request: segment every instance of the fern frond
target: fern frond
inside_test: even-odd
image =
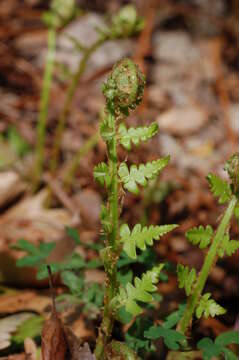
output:
[[[213,230],[211,226],[209,225],[208,225],[205,227],[204,228],[201,224],[199,227],[194,227],[186,232],[186,238],[194,245],[198,245],[199,243],[199,248],[202,249],[206,248],[210,243],[213,234]]]
[[[222,243],[219,249],[218,250],[218,256],[222,258],[223,256],[224,258],[225,254],[228,256],[229,256],[233,255],[239,248],[239,241],[235,240],[230,240],[230,238],[228,234],[226,234],[223,239]]]
[[[219,197],[219,203],[222,204],[230,200],[232,193],[231,188],[227,181],[222,180],[221,178],[214,174],[210,173],[207,177],[208,183],[209,181],[210,188],[212,192],[215,197]]]
[[[146,141],[154,136],[158,131],[158,124],[154,121],[151,125],[147,126],[139,127],[135,128],[131,127],[128,130],[124,123],[120,123],[118,131],[119,135],[119,139],[122,146],[128,150],[131,150],[131,143],[132,143],[137,146],[141,142],[142,142]]]
[[[129,170],[125,162],[121,163],[119,167],[118,173],[121,180],[123,184],[125,189],[135,194],[139,193],[138,185],[145,186],[147,185],[148,180],[155,178],[160,172],[168,163],[170,158],[168,155],[167,157],[152,161],[145,164],[140,164],[138,169],[136,165],[132,165]]]
[[[178,280],[179,284],[179,288],[184,288],[187,296],[191,295],[194,283],[195,283],[196,279],[196,270],[193,268],[190,270],[188,266],[183,266],[185,265],[178,264],[177,269]]]
[[[145,250],[147,245],[152,247],[153,243],[153,240],[159,240],[161,236],[162,236],[171,231],[178,226],[174,224],[157,226],[150,225],[149,227],[145,226],[142,228],[141,224],[136,224],[131,232],[127,224],[123,224],[120,229],[120,237],[121,237],[120,241],[124,244],[123,247],[124,250],[130,258],[136,259],[136,246],[141,250]]]
[[[142,309],[137,303],[137,301],[148,303],[152,301],[153,299],[152,293],[158,289],[155,285],[158,281],[160,273],[164,265],[165,264],[160,264],[159,266],[155,266],[152,270],[148,271],[142,275],[141,279],[137,277],[134,280],[134,285],[128,283],[125,288],[121,287],[119,293],[113,301],[117,303],[119,307],[125,306],[126,311],[134,316],[138,315],[142,313]]]
[[[108,187],[110,185],[111,181],[111,179],[109,173],[109,169],[106,163],[102,162],[100,163],[94,167],[94,173],[93,171],[94,179],[102,186],[106,185],[104,186]]]
[[[221,315],[225,313],[226,311],[224,308],[219,305],[212,299],[210,299],[211,295],[210,293],[205,293],[201,298],[198,306],[196,310],[196,316],[198,319],[202,317],[203,316],[206,318],[210,317],[208,316],[214,317],[217,315]]]

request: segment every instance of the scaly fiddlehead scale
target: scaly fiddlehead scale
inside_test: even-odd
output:
[[[108,103],[112,103],[115,109],[120,111],[124,113],[134,109],[139,105],[142,100],[143,93],[145,82],[145,78],[137,65],[131,60],[126,58],[116,63],[107,81],[103,86],[103,93],[105,96]]]

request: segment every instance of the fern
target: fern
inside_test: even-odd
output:
[[[235,240],[230,240],[230,238],[228,234],[226,234],[223,239],[222,244],[218,250],[218,256],[220,257],[224,257],[225,255],[230,256],[234,254],[239,248],[239,241]]]
[[[148,126],[139,127],[135,128],[131,127],[128,130],[124,123],[121,123],[118,130],[119,134],[119,139],[122,146],[128,150],[131,150],[131,143],[132,143],[137,146],[141,142],[147,141],[149,139],[155,135],[158,131],[158,124],[155,122]]]
[[[219,305],[212,299],[210,299],[211,295],[210,293],[205,293],[201,298],[198,306],[196,309],[196,316],[198,319],[202,317],[203,316],[206,318],[210,317],[208,316],[214,317],[217,315],[221,315],[225,313],[226,311],[224,308]]]
[[[164,265],[163,263],[158,266],[156,266],[151,270],[143,274],[141,279],[137,277],[134,280],[134,285],[127,283],[126,288],[120,287],[119,293],[113,301],[115,303],[117,303],[117,308],[125,306],[126,311],[134,316],[139,315],[142,311],[142,307],[137,304],[137,301],[148,303],[152,301],[153,299],[152,293],[158,289],[155,285],[158,281],[160,273]]]
[[[153,244],[153,240],[159,240],[161,236],[162,236],[171,231],[178,226],[173,224],[172,225],[168,225],[154,226],[152,225],[148,227],[146,226],[142,228],[141,224],[136,224],[131,232],[127,224],[123,224],[120,229],[120,237],[121,237],[120,241],[124,244],[123,247],[124,250],[130,258],[136,259],[136,246],[141,250],[145,250],[147,245],[152,246]]]
[[[215,197],[219,197],[219,203],[222,204],[230,200],[232,195],[231,187],[230,186],[227,181],[224,181],[219,177],[214,174],[210,173],[207,177],[207,179],[209,182],[211,191]]]
[[[106,163],[102,162],[95,166],[94,171],[94,177],[97,182],[102,186],[104,186],[109,187],[111,180],[109,173],[109,169]]]
[[[168,155],[167,157],[149,162],[145,164],[140,164],[138,169],[136,165],[131,165],[130,170],[129,170],[127,165],[124,162],[120,164],[118,172],[120,178],[122,182],[125,189],[137,195],[139,192],[138,184],[142,186],[147,186],[148,181],[156,177],[164,167],[168,164],[170,158]]]
[[[204,249],[205,248],[209,245],[213,234],[213,230],[211,226],[209,225],[208,225],[205,227],[204,228],[201,224],[199,227],[195,227],[191,229],[186,232],[186,238],[194,245],[199,245],[200,249]]]
[[[192,292],[193,286],[196,280],[196,271],[194,268],[190,270],[188,266],[186,266],[179,264],[177,267],[177,271],[179,286],[180,289],[184,288],[187,296],[189,296]]]

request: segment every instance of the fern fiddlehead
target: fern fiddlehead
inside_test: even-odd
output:
[[[117,133],[118,121],[122,114],[127,114],[129,110],[135,108],[142,98],[144,83],[144,77],[136,65],[130,59],[124,59],[115,65],[112,72],[103,87],[103,93],[106,100],[105,117],[100,127],[101,135],[107,146],[108,161],[108,165],[104,167],[107,183],[108,199],[107,214],[111,225],[108,229],[106,245],[105,249],[101,253],[106,273],[106,283],[105,302],[103,318],[101,326],[99,330],[99,334],[95,353],[98,359],[102,358],[104,347],[109,341],[111,334],[114,321],[114,315],[110,304],[112,300],[116,295],[118,291],[117,276],[117,259],[119,255],[119,220],[118,191],[119,185],[117,147]]]
[[[119,230],[119,206],[121,202],[119,198],[119,187],[138,195],[140,186],[146,186],[149,180],[155,178],[168,163],[169,157],[155,160],[144,164],[127,166],[125,161],[119,165],[117,155],[117,146],[121,145],[131,151],[131,145],[137,145],[141,142],[149,139],[157,133],[158,128],[156,122],[148,126],[127,129],[123,121],[129,114],[130,110],[134,110],[141,102],[145,83],[145,78],[135,63],[129,59],[123,59],[116,64],[103,87],[103,93],[106,100],[105,115],[100,125],[100,133],[107,146],[108,163],[103,162],[97,165],[94,170],[94,176],[96,181],[107,189],[108,197],[107,206],[102,208],[101,216],[102,226],[106,236],[105,248],[101,251],[101,255],[106,273],[106,284],[103,319],[99,331],[95,353],[97,359],[108,359],[108,355],[104,353],[104,349],[111,348],[111,335],[115,318],[119,309],[123,307],[135,317],[143,311],[141,306],[136,302],[140,301],[145,303],[152,302],[152,293],[158,289],[155,285],[158,281],[163,264],[160,264],[138,277],[132,282],[127,283],[125,289],[117,283],[117,261],[123,249],[129,257],[137,259],[136,249],[145,250],[147,246],[152,246],[154,240],[158,240],[161,236],[174,229],[176,225],[141,227],[138,223],[131,232],[126,223]],[[121,355],[125,354],[125,345]],[[130,351],[130,359],[134,359]]]

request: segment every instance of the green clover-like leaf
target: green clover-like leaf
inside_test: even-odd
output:
[[[154,340],[155,339],[159,339],[161,336],[163,339],[165,344],[169,349],[174,350],[178,350],[180,347],[180,343],[186,339],[185,335],[175,330],[166,328],[163,326],[153,326],[143,333],[146,338]]]

